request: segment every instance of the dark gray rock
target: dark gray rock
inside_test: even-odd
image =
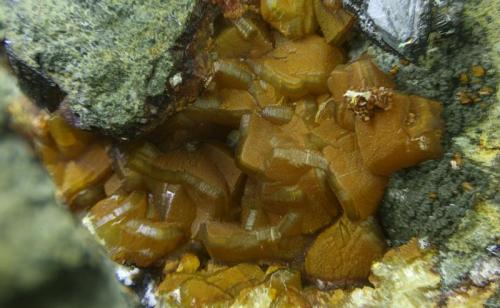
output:
[[[407,58],[413,59],[424,50],[427,42],[427,37],[430,29],[431,15],[431,0],[402,0],[398,1],[388,0],[371,0],[367,1],[353,0],[344,0],[344,6],[351,10],[357,15],[361,29],[378,44],[387,49],[397,53]]]
[[[429,41],[429,34],[433,32],[441,36],[445,36],[453,34],[459,29],[463,4],[463,0],[403,0],[399,1],[385,0],[343,0],[343,5],[357,15],[360,28],[369,38],[385,50],[415,62],[426,52]]]
[[[72,122],[77,126],[87,129],[95,129],[109,135],[130,138],[149,130],[170,112],[181,97],[197,95],[203,76],[199,69],[205,59],[201,55],[207,40],[205,35],[211,32],[211,22],[216,13],[215,7],[207,0],[172,0],[122,1],[106,0],[102,1],[86,0],[70,1],[48,0],[0,1],[0,11],[7,12],[2,17],[1,25],[6,27],[1,31],[8,42],[8,53],[15,72],[20,76],[21,86],[34,100],[52,109],[56,108],[64,97]]]
[[[416,61],[418,57],[424,54],[428,43],[429,33],[432,31],[444,35],[448,35],[454,33],[458,26],[463,6],[462,1],[444,0],[437,1],[425,0],[402,0],[398,1],[388,0],[371,0],[367,1],[357,0],[343,0],[344,6],[349,9],[357,15],[360,28],[365,34],[381,47],[388,51],[411,60]]]
[[[6,40],[3,43],[3,47],[8,57],[10,64],[18,77],[18,83],[24,93],[30,97],[37,105],[46,107],[50,111],[55,111],[66,95],[54,81],[48,77],[41,71],[29,65],[17,56],[13,50],[10,42]]]

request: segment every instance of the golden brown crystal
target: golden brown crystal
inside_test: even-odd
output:
[[[33,113],[35,133],[30,134],[64,201],[75,211],[88,211],[85,220],[116,262],[144,267],[161,267],[165,275],[157,290],[162,302],[171,305],[189,305],[194,306],[242,304],[258,300],[276,307],[308,307],[316,305],[339,305],[347,301],[350,293],[339,290],[328,292],[309,286],[303,290],[303,281],[320,281],[341,284],[366,282],[372,263],[384,254],[385,244],[374,218],[389,176],[396,171],[439,156],[442,152],[440,141],[443,130],[440,115],[442,108],[438,102],[396,92],[394,82],[366,57],[347,64],[341,44],[352,29],[353,17],[342,9],[339,1],[292,1],[271,0],[260,3],[262,17],[244,10],[230,21],[225,21],[214,41],[216,58],[206,90],[194,103],[183,108],[147,137],[128,143],[119,143],[73,128],[59,114],[49,117],[41,112]],[[315,34],[319,23],[323,37]],[[231,135],[231,147],[224,142]]]
[[[383,255],[385,248],[385,243],[381,232],[375,221],[371,218],[359,223],[353,223],[348,218],[343,217],[331,227],[321,233],[306,254],[305,265],[306,273],[312,277],[337,283],[343,285],[353,281],[362,281],[368,278],[372,262]]]

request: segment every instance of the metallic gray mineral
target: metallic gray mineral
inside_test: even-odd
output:
[[[95,129],[109,135],[128,138],[149,130],[175,108],[178,101],[188,96],[196,96],[201,84],[203,73],[198,70],[206,59],[200,54],[205,48],[215,10],[208,0],[147,0],[141,1],[125,0],[121,1],[109,0],[5,0],[0,2],[0,11],[5,12],[5,28],[0,34],[4,35],[4,45],[12,66],[19,78],[21,86],[34,101],[52,110],[63,107],[64,113],[75,125],[87,129]]]
[[[417,55],[423,51],[427,42],[427,37],[430,29],[431,21],[431,0],[370,0],[366,1],[356,0],[343,0],[344,6],[352,11],[357,15],[361,29],[376,42],[383,47],[398,54],[410,59],[415,59]]]

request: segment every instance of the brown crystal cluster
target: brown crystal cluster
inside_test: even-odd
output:
[[[61,114],[37,114],[35,144],[57,187],[58,194],[71,210],[85,216],[84,221],[100,240],[115,262],[143,267],[165,267],[166,276],[159,288],[159,293],[186,292],[200,304],[232,299],[245,290],[251,298],[252,288],[262,283],[288,291],[272,298],[283,305],[309,302],[301,287],[302,278],[338,285],[366,282],[372,262],[384,254],[386,243],[374,217],[390,175],[394,172],[440,155],[442,127],[440,103],[420,97],[398,93],[390,77],[382,72],[366,57],[347,64],[342,44],[350,33],[354,18],[333,1],[276,1],[261,1],[260,10],[249,10],[240,17],[222,22],[222,28],[213,41],[217,58],[212,69],[213,74],[204,94],[192,104],[179,111],[151,134],[133,142],[119,143],[75,129],[66,123]],[[167,269],[182,255],[180,270],[173,274]],[[216,264],[238,264],[232,268],[217,268]],[[205,273],[199,273],[200,261]]]
[[[396,304],[405,307],[434,307],[441,300],[440,277],[433,269],[437,251],[422,246],[414,239],[405,245],[388,251],[381,259],[373,264],[368,278],[372,286],[357,288],[322,290],[303,283],[300,271],[278,265],[269,266],[266,271],[254,264],[242,263],[231,267],[210,263],[203,269],[199,270],[199,260],[193,254],[186,254],[165,273],[166,277],[158,287],[159,307],[193,306],[198,307],[340,307],[360,307],[371,306],[384,307]],[[492,293],[491,287],[476,296],[472,295],[462,301],[478,303],[485,302],[483,298]]]

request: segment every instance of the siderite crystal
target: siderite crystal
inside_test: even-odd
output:
[[[327,43],[332,43],[338,45],[342,44],[350,33],[354,25],[355,19],[353,15],[342,8],[341,1],[321,0],[314,0],[314,9],[319,26]],[[334,4],[328,3],[329,2],[334,2]]]
[[[308,234],[317,238],[307,252],[304,265],[308,277],[339,283],[363,281],[373,260],[382,255],[385,246],[373,218],[388,178],[372,174],[362,157],[360,127],[362,120],[353,117],[355,125],[346,130],[337,124],[338,111],[351,112],[347,107],[339,108],[347,101],[337,102],[326,97],[315,99],[307,97],[292,104],[261,107],[254,103],[231,116],[235,119],[241,118],[239,146],[236,153],[221,143],[205,140],[207,131],[187,130],[183,138],[162,144],[160,134],[150,136],[153,143],[143,142],[122,146],[112,146],[93,137],[76,138],[80,132],[70,127],[58,116],[47,119],[46,132],[37,144],[44,154],[48,167],[53,169],[56,180],[60,172],[60,192],[71,205],[76,195],[85,194],[90,188],[99,187],[98,204],[80,202],[79,210],[91,206],[86,220],[116,261],[141,266],[159,264],[172,252],[188,243],[190,238],[201,243],[213,260],[232,262],[296,260],[305,249]],[[216,132],[225,126],[234,127],[234,121],[221,121],[225,117],[216,117],[218,108],[231,108],[236,104],[217,105],[211,110],[195,104],[179,114],[179,120],[184,116],[186,128],[201,122],[213,125]],[[182,295],[204,303],[230,299],[224,291],[208,286],[205,280],[185,274],[182,286]],[[278,302],[299,302],[305,300],[294,292],[276,297]],[[390,110],[376,112],[368,124],[383,116],[389,117],[379,125],[391,122]],[[82,154],[77,154],[81,142],[88,144]],[[397,161],[385,160],[386,164],[399,168]],[[231,88],[216,88],[218,96]],[[240,87],[238,83],[223,81],[224,85]],[[212,291],[197,293],[203,285]],[[318,230],[328,226],[327,230],[317,235]],[[252,79],[256,77],[252,71],[248,71]],[[345,214],[340,220],[341,206]],[[332,257],[325,257],[326,252],[332,253]],[[250,103],[255,101],[248,93]]]
[[[440,118],[442,107],[439,102],[424,99],[420,97],[400,95],[394,92],[390,109],[376,114],[371,121],[356,120],[356,130],[358,137],[358,142],[363,160],[368,169],[376,174],[388,176],[400,169],[412,166],[418,163],[429,159],[438,158],[442,152],[442,148],[440,142],[443,131],[443,124]],[[388,132],[398,132],[393,134]]]
[[[215,49],[218,55],[223,58],[258,57],[271,50],[273,47],[272,41],[270,35],[265,26],[261,21],[248,17],[240,17],[233,21],[233,25],[221,31],[215,39]]]
[[[366,279],[369,273],[372,263],[383,255],[385,247],[385,243],[381,231],[374,220],[371,218],[359,223],[354,223],[344,217],[332,226],[320,234],[309,249],[306,255],[305,262],[305,267],[306,273],[312,277],[336,283],[341,285],[358,280]]]
[[[329,182],[332,189],[335,193],[344,211],[349,218],[354,220],[365,219],[375,214],[379,203],[383,196],[384,190],[388,180],[387,178],[375,175],[370,172],[363,163],[361,156],[357,147],[356,137],[352,134],[341,139],[337,144],[340,147],[328,146],[323,150],[325,158],[330,162],[329,169]]]
[[[364,89],[369,89],[375,87],[394,88],[395,84],[389,76],[385,74],[367,57],[363,57],[357,61],[346,65],[340,65],[335,68],[335,70],[331,71],[328,81],[328,87],[332,95],[332,97],[335,101],[340,103],[344,100],[344,96],[348,90],[356,90],[360,91]]]
[[[299,38],[309,34],[314,33],[317,27],[317,22],[314,13],[313,0],[263,0],[260,7],[262,16],[269,24],[286,36],[293,39]]]
[[[89,221],[89,225],[95,232],[109,250],[112,258],[118,262],[130,261],[140,266],[148,266],[158,258],[175,249],[179,244],[185,235],[178,224],[165,222],[154,222],[146,219],[148,203],[146,194],[138,192],[134,192],[127,196],[115,195],[99,202],[91,209],[88,217]]]
[[[279,45],[271,52],[259,59],[250,60],[249,63],[254,70],[258,77],[274,86],[284,94],[293,98],[298,98],[309,93],[314,94],[323,94],[327,92],[326,83],[329,74],[336,66],[344,61],[344,56],[342,52],[339,48],[328,45],[320,36],[312,35],[296,41],[287,41]]]
[[[279,307],[295,306],[308,307],[312,298],[326,296],[340,304],[348,294],[341,292],[334,295],[311,288],[304,290],[302,283],[307,282],[340,286],[367,282],[371,265],[384,254],[385,242],[374,217],[391,173],[440,154],[441,127],[439,103],[414,96],[407,96],[394,90],[394,83],[367,58],[345,64],[345,52],[342,47],[330,45],[327,41],[341,41],[352,25],[334,14],[327,18],[340,18],[333,28],[324,28],[322,32],[338,32],[338,38],[325,38],[313,33],[316,21],[293,5],[306,5],[312,9],[313,1],[300,1],[286,7],[286,1],[262,1],[262,18],[250,10],[230,20],[221,21],[214,40],[216,58],[208,69],[213,73],[205,91],[192,104],[185,106],[151,133],[131,142],[120,142],[84,132],[67,124],[63,117],[65,110],[49,117],[42,113],[33,115],[40,124],[34,142],[55,180],[60,194],[73,211],[86,213],[84,220],[116,262],[146,268],[163,268],[162,281],[157,290],[163,305],[230,305],[247,304],[255,297]],[[271,27],[278,28],[285,36],[272,31]],[[278,17],[277,24],[268,20]],[[282,9],[286,14],[279,18]]]

